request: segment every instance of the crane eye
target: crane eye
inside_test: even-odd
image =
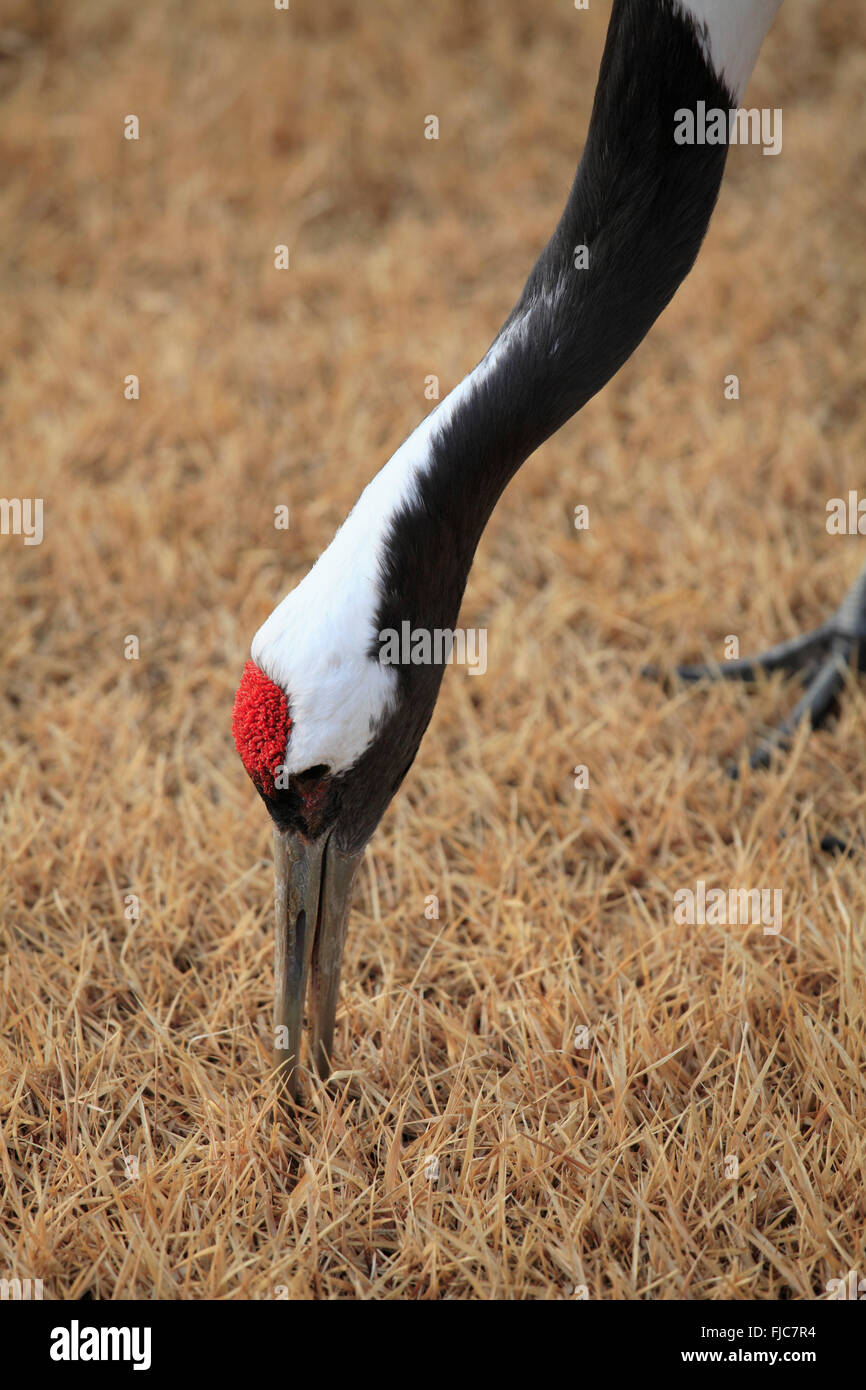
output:
[[[294,775],[294,780],[303,785],[317,781],[329,774],[330,770],[329,766],[324,764],[320,764],[311,767],[300,773]]]

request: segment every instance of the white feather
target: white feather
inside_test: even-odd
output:
[[[380,566],[390,520],[401,506],[418,503],[417,478],[432,465],[434,435],[471,392],[474,381],[493,367],[509,336],[523,327],[519,322],[494,344],[483,360],[418,427],[368,485],[336,536],[301,583],[279,604],[252,639],[251,658],[288,696],[292,726],[285,763],[290,774],[324,763],[336,774],[351,768],[365,750],[396,699],[396,674],[367,654],[378,645],[374,619],[380,603]],[[782,0],[678,0],[683,12],[695,20],[708,60],[739,102],[763,41]]]
[[[370,482],[334,538],[302,581],[281,601],[255,635],[250,654],[257,666],[286,693],[292,725],[284,767],[291,775],[323,763],[336,773],[349,769],[363,753],[396,699],[397,676],[393,669],[369,657],[368,652],[379,647],[375,618],[381,599],[380,567],[390,520],[403,505],[418,505],[417,478],[432,465],[432,440],[470,392],[475,381],[492,367],[503,345],[500,338],[477,367],[423,421]]]
[[[707,56],[718,76],[722,77],[738,103],[742,97],[756,62],[761,45],[781,4],[781,0],[679,0],[681,9],[692,17],[702,35],[705,25]]]

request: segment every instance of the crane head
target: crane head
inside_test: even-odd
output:
[[[389,635],[405,630],[453,628],[478,536],[464,535],[444,549],[439,526],[451,529],[442,495],[425,495],[443,419],[435,410],[409,437],[364,490],[348,517],[310,570],[269,615],[254,636],[234,706],[233,729],[237,750],[274,823],[276,935],[276,1059],[292,1094],[297,1095],[301,1025],[308,978],[315,1064],[321,1075],[328,1074],[340,965],[353,881],[365,847],[412,764],[435,705],[447,658],[441,652],[421,661],[390,651]],[[459,508],[460,516],[479,534],[493,499],[487,495],[475,509]]]
[[[319,1074],[326,1079],[330,1066],[341,963],[354,882],[366,844],[411,763],[436,696],[414,708],[398,697],[370,742],[348,769],[321,763],[293,770],[307,755],[298,756],[300,724],[292,697],[253,661],[247,661],[235,698],[232,722],[235,745],[246,770],[268,809],[274,828],[275,920],[275,1020],[274,1055],[281,1085],[297,1101],[304,1003],[308,988],[313,1058]]]
[[[340,968],[355,871],[363,852],[348,856],[330,843],[333,819],[326,820],[327,804],[332,794],[324,764],[296,775],[287,773],[287,751],[293,725],[286,693],[253,662],[247,661],[235,699],[231,724],[236,747],[246,770],[265,803],[274,823],[275,914],[276,918],[274,1057],[280,1081],[294,1101],[299,1097],[299,1061],[305,997],[309,979],[314,1055],[319,1072],[327,1077],[332,1046]]]

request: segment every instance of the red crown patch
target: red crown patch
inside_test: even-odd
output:
[[[275,790],[274,777],[284,762],[291,726],[286,695],[251,661],[247,661],[235,698],[232,719],[232,730],[236,748],[247,772],[259,789],[271,797]]]

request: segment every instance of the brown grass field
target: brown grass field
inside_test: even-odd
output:
[[[207,1298],[753,1300],[826,1298],[826,1281],[866,1267],[866,913],[865,687],[853,678],[838,718],[767,772],[725,770],[795,698],[787,683],[670,689],[641,677],[642,665],[717,656],[728,633],[753,650],[827,617],[864,560],[866,540],[827,535],[825,502],[864,483],[865,17],[861,4],[788,0],[766,43],[746,103],[784,109],[783,153],[732,149],[719,207],[694,273],[621,374],[526,465],[506,493],[481,544],[460,620],[489,630],[487,675],[450,671],[420,756],[366,854],[344,965],[335,1077],[291,1120],[273,1105],[270,827],[231,744],[231,699],[255,628],[322,550],[366,482],[428,409],[426,375],[450,390],[484,353],[560,213],[585,134],[610,4],[468,0],[293,3],[289,13],[222,0],[46,5],[3,0],[0,22],[3,495],[44,498],[44,542],[2,536],[2,1015],[0,1276],[43,1279],[46,1298]],[[782,890],[784,927],[677,925],[673,894],[698,882]],[[828,831],[855,847],[834,857],[818,848]],[[275,244],[290,246],[291,269],[274,270]],[[724,399],[726,374],[740,375],[740,400]],[[273,528],[278,504],[291,506],[290,531]],[[438,143],[422,136],[427,113],[440,117]],[[572,526],[576,504],[590,506],[589,531]],[[127,114],[140,117],[139,141],[122,138]],[[140,376],[140,400],[124,399],[126,375]],[[589,789],[573,788],[575,765],[589,768]]]

